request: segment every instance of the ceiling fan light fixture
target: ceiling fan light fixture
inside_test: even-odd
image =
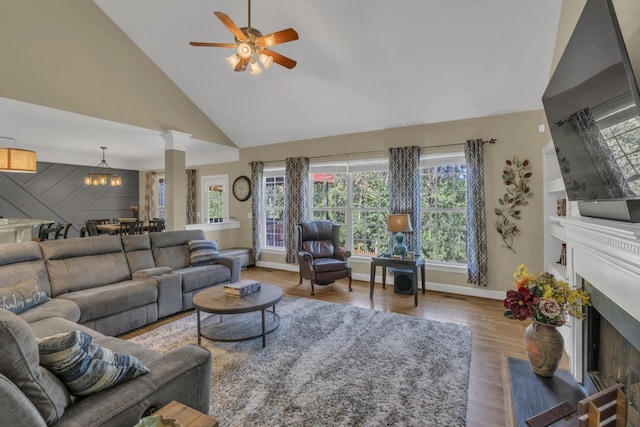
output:
[[[235,68],[240,61],[241,59],[239,55],[238,54],[234,54],[226,58],[227,63],[231,66],[232,69],[236,69]]]
[[[251,47],[248,43],[239,43],[237,49],[237,54],[242,58],[247,59],[251,57],[253,53],[253,51]]]
[[[259,55],[259,59],[260,61],[263,65],[265,69],[267,69],[271,66],[273,62],[273,58],[270,56],[263,53]]]
[[[250,73],[253,75],[257,75],[261,73],[262,72],[262,68],[259,65],[255,59],[252,59],[250,63]]]

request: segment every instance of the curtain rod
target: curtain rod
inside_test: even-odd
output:
[[[388,149],[386,150],[365,151],[346,153],[340,153],[327,155],[313,156],[307,157],[310,159],[318,159],[334,157],[339,156],[345,156],[365,154],[384,154],[388,153]],[[456,143],[454,144],[445,144],[425,146],[419,146],[419,148],[440,148],[445,147],[464,146],[464,143]],[[287,159],[282,159],[276,160],[263,161],[264,164],[271,163],[278,163],[285,162]],[[493,139],[489,141],[483,141],[492,143],[496,141]],[[389,147],[392,148],[397,148],[395,147]]]

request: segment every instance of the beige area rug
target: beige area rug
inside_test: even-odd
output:
[[[210,414],[218,418],[221,427],[244,426],[443,426],[452,427],[465,425],[471,350],[471,331],[464,325],[438,322],[402,315],[303,298],[285,298],[275,307],[281,318],[280,327],[267,336],[267,346],[263,349],[261,339],[235,343],[216,343],[205,340],[201,343],[213,353],[213,370]],[[131,339],[140,344],[164,352],[188,343],[196,343],[196,315],[193,314]]]

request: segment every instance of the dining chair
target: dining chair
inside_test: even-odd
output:
[[[53,234],[52,240],[56,240],[59,239],[65,227],[65,224],[61,223],[57,223],[49,229],[49,238]]]
[[[85,222],[86,235],[91,236],[98,236],[99,234],[96,224],[93,220],[89,220]]]
[[[126,235],[132,235],[143,234],[143,221],[121,221],[120,224],[120,229],[119,233],[121,236]]]
[[[63,229],[62,233],[57,233],[60,234],[61,234],[62,239],[67,239],[69,230],[71,228],[72,224],[73,223],[66,223],[64,226],[64,231]],[[57,234],[56,239],[57,238],[59,238]]]
[[[147,228],[148,233],[149,232],[161,232],[165,230],[166,228],[166,221],[162,219],[151,219]]]
[[[39,226],[38,235],[38,241],[43,241],[48,239],[50,230],[53,225],[53,223],[49,223],[51,224],[42,224]]]

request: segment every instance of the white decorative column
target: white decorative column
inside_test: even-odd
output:
[[[165,180],[166,228],[168,231],[177,230],[184,230],[186,227],[186,172],[186,144],[192,135],[172,130],[161,134],[165,141]]]

